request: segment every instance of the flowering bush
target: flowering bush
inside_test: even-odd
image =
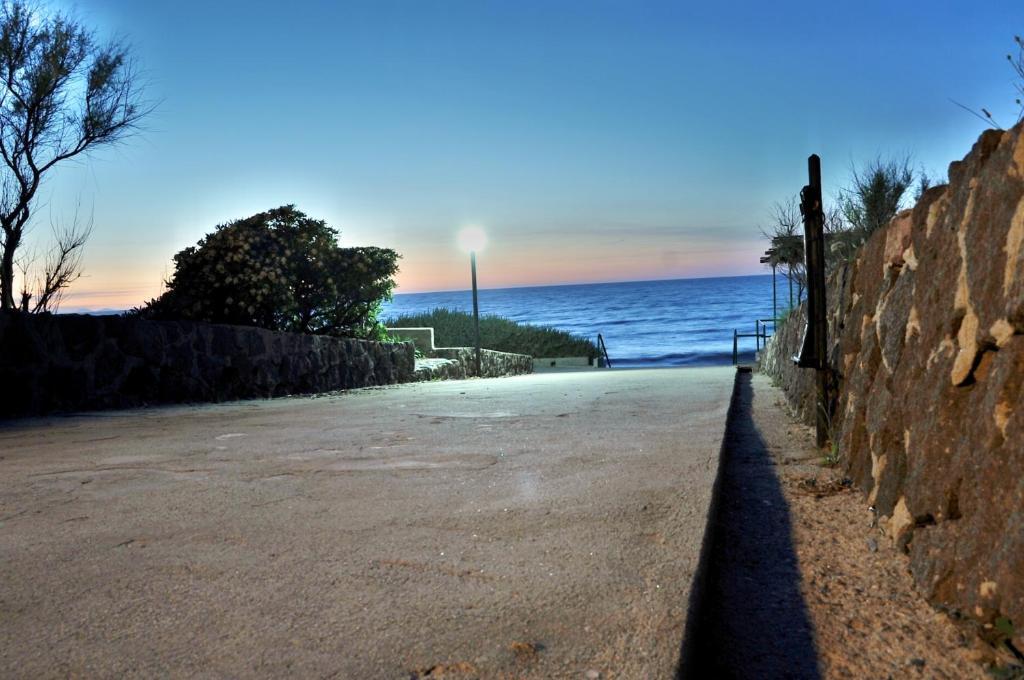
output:
[[[343,248],[337,245],[337,232],[321,220],[311,219],[293,206],[285,206],[216,227],[215,231],[174,256],[175,270],[165,293],[138,310],[141,315],[156,319],[182,319],[255,326],[276,330],[368,338],[383,338],[383,329],[376,317],[382,302],[392,296],[398,256],[394,250],[373,247]]]

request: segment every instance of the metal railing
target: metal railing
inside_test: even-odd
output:
[[[772,324],[772,334],[774,334],[776,319],[759,319],[755,321],[755,332],[758,336],[757,343],[757,349],[759,350],[766,345],[767,339],[772,336],[767,334],[767,324]]]
[[[608,368],[611,368],[612,366],[602,334],[598,333],[597,338],[597,344],[599,353],[598,360],[598,365]]]
[[[755,339],[756,350],[759,351],[766,345],[767,339],[771,337],[768,333],[767,328],[767,324],[771,323],[774,331],[775,319],[755,319],[755,333],[740,333],[734,328],[732,361],[733,365],[738,365],[739,347],[739,339],[754,337]]]

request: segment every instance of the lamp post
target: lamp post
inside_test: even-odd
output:
[[[475,361],[477,378],[482,376],[481,348],[479,322],[479,314],[476,263],[476,252],[482,250],[486,244],[486,234],[479,226],[470,226],[463,229],[459,234],[458,240],[461,248],[470,254],[472,289],[473,308],[475,339]]]
[[[776,257],[776,253],[774,249],[765,250],[765,256],[760,258],[760,263],[770,265],[772,269],[773,306],[773,320],[778,320],[777,307],[776,280],[776,270],[777,264]]]

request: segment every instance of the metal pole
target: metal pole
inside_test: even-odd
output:
[[[477,284],[476,263],[476,256],[475,251],[470,251],[471,263],[472,291],[475,334],[475,355],[476,373],[477,377],[482,377],[481,362],[481,346],[479,322],[479,314]]]
[[[777,302],[776,279],[776,270],[777,264],[773,262],[772,266],[773,276],[773,319],[778,319],[777,308]]]
[[[738,365],[738,332],[734,328],[733,351],[733,365]]]
[[[755,340],[756,350],[759,351],[760,349],[760,321],[755,319]]]

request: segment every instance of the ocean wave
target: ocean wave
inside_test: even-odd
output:
[[[672,353],[655,356],[621,357],[612,357],[612,367],[651,366],[689,366],[712,365],[731,365],[733,356],[731,351],[726,352],[706,352]],[[740,361],[753,359],[754,351],[739,352]]]

